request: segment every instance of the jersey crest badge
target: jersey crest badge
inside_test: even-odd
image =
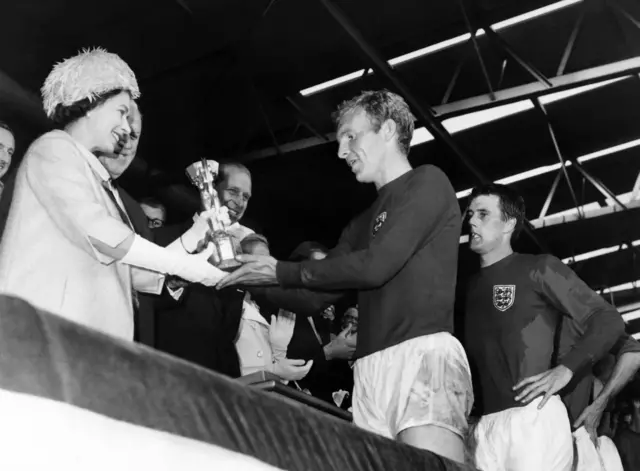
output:
[[[515,285],[493,285],[493,303],[496,309],[503,312],[509,309],[514,304],[516,287]]]
[[[372,233],[374,237],[380,229],[384,223],[387,217],[387,213],[388,212],[384,211],[383,212],[379,214],[376,218],[374,222]]]

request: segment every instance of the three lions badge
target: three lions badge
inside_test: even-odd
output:
[[[493,290],[493,303],[496,309],[503,312],[507,310],[514,304],[516,287],[515,285],[494,285]]]
[[[379,214],[376,218],[374,222],[372,233],[373,237],[375,237],[375,236],[382,226],[386,220],[387,216],[387,212],[383,210],[383,212]]]

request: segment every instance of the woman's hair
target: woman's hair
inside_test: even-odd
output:
[[[78,101],[68,106],[58,104],[51,118],[51,119],[56,126],[61,129],[83,117],[90,111],[101,105],[109,99],[125,91],[122,89],[115,89],[93,97],[92,99],[86,98]]]

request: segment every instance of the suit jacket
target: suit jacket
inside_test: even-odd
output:
[[[324,348],[331,340],[331,333],[340,331],[334,324],[340,325],[341,313],[332,323],[321,315],[314,315],[313,319],[316,330],[321,338],[319,342],[307,316],[297,314],[292,338],[287,349],[287,358],[292,359],[314,360],[313,366],[305,378],[298,382],[299,386],[310,391],[312,395],[333,404],[332,393],[340,389],[347,390],[350,394],[353,389],[353,373],[346,360],[334,360],[328,361],[325,356]],[[262,288],[251,288],[250,291],[255,302],[259,305],[261,314],[270,322],[270,315],[276,315],[279,311],[279,307],[270,301]],[[336,304],[336,312],[342,313],[351,300],[348,295],[343,299]],[[349,404],[344,402],[343,406]]]
[[[312,395],[333,404],[332,393],[341,389],[345,390],[351,393],[353,388],[353,373],[346,360],[327,360],[324,351],[324,346],[330,343],[331,323],[322,316],[314,316],[313,321],[321,341],[319,342],[307,316],[297,315],[296,319],[293,336],[287,350],[287,358],[294,359],[314,360],[313,366],[306,377],[297,383],[304,389],[308,389]]]
[[[113,247],[130,237],[132,230],[120,220],[119,212],[104,187],[110,176],[94,155],[63,131],[51,131],[38,138],[29,148],[18,170],[13,197],[0,250],[0,291],[22,298],[37,307],[103,332],[123,339],[132,340],[134,328],[132,296],[132,288],[135,284],[133,269],[96,250],[90,240],[96,240]],[[146,275],[158,276],[147,270]]]
[[[242,376],[261,371],[268,371],[273,372],[274,365],[272,360],[273,354],[269,333],[270,325],[255,306],[250,302],[243,303],[243,312],[238,335],[235,341],[235,346],[239,357]]]
[[[3,182],[4,186],[0,198],[0,242],[1,244],[1,239],[7,220],[13,196],[16,177],[16,172],[12,169],[5,177]]]
[[[191,284],[185,287],[180,300],[176,300],[164,289],[160,302],[156,304],[156,348],[225,375],[233,377],[240,377],[240,365],[234,342],[240,325],[244,292],[231,288],[219,291],[199,284]],[[153,234],[160,246],[167,246],[189,228],[189,223],[156,229]]]
[[[158,296],[139,293],[138,296],[139,305],[134,314],[134,340],[152,347],[155,347],[155,320],[154,303]],[[125,190],[121,187],[117,187],[124,207],[130,219],[136,233],[148,240],[153,242],[153,232],[149,229],[147,218],[139,203]]]

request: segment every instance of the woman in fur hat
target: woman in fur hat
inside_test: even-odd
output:
[[[214,285],[224,274],[206,261],[212,250],[191,256],[207,228],[202,218],[176,242],[165,250],[135,234],[109,173],[95,155],[112,155],[118,144],[127,138],[131,130],[127,119],[133,102],[140,94],[135,75],[121,58],[102,49],[85,51],[54,66],[42,88],[44,110],[58,129],[44,134],[29,147],[18,171],[14,196],[0,250],[0,293],[21,297],[36,307],[121,338],[133,340],[133,312],[137,291],[158,293],[162,289],[163,274],[176,275],[192,282]]]

